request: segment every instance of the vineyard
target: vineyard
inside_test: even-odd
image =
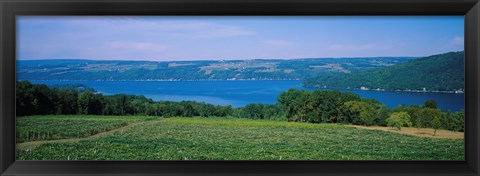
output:
[[[16,137],[17,143],[22,142],[42,140],[51,140],[73,138],[80,138],[90,136],[102,132],[107,131],[124,126],[132,122],[149,119],[147,117],[131,117],[109,116],[102,116],[104,117],[83,115],[84,116],[52,116],[37,116],[21,117],[17,118],[17,122]]]
[[[37,131],[41,137],[34,140],[43,140],[43,134],[47,134],[45,139],[51,139],[54,135],[66,138],[76,138],[78,134],[86,135],[123,126],[124,128],[102,137],[77,142],[45,143],[31,150],[17,150],[17,159],[22,160],[464,160],[464,139],[437,139],[416,137],[376,130],[360,129],[348,126],[336,124],[320,124],[227,118],[166,118],[154,120],[150,118],[133,116],[126,117],[104,116],[35,116],[18,118],[17,129],[17,137],[21,136],[19,142],[33,140],[27,137],[22,137],[29,131]],[[127,125],[139,121],[146,122],[139,125]]]

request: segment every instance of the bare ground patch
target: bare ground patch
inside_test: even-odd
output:
[[[420,128],[408,127],[404,127],[403,126],[401,130],[394,129],[390,127],[372,126],[349,125],[348,125],[347,126],[357,127],[355,128],[374,130],[379,130],[396,133],[420,137],[436,138],[453,139],[463,139],[464,137],[464,132],[457,132],[445,130],[437,130],[436,134],[434,136],[434,129],[430,128]]]

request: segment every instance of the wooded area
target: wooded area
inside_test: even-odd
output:
[[[24,80],[16,83],[16,110],[17,116],[61,114],[65,115],[72,114],[107,115],[138,115],[172,117],[193,117],[197,116],[210,117],[231,117],[255,119],[263,119],[318,123],[340,123],[345,124],[389,126],[395,127],[409,125],[417,127],[440,128],[455,131],[464,131],[464,110],[458,112],[442,111],[438,109],[434,100],[427,101],[423,106],[414,105],[408,106],[401,106],[391,109],[376,100],[362,98],[356,94],[346,92],[319,90],[314,91],[291,89],[278,95],[277,104],[251,104],[238,108],[209,104],[201,102],[187,101],[176,102],[166,101],[154,101],[143,96],[127,95],[122,94],[106,96],[92,91],[88,88],[80,90],[67,86],[52,88],[45,85],[36,85]],[[398,112],[405,112],[408,116],[402,115],[402,118],[398,118]]]

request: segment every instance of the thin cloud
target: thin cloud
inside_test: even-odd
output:
[[[162,45],[153,43],[143,42],[128,42],[116,41],[114,42],[110,42],[106,43],[106,46],[108,50],[128,50],[147,51],[163,51],[171,47],[167,45]]]
[[[170,19],[156,18],[126,17],[23,17],[19,20],[23,24],[19,39],[21,40],[19,58],[79,58],[102,59],[138,59],[174,57],[181,54],[173,47],[178,45],[185,47],[186,43],[194,41],[201,42],[212,39],[227,39],[233,37],[238,37],[251,35],[255,35],[256,32],[239,26],[201,20]],[[46,25],[56,31],[46,30],[42,30]],[[53,28],[53,26],[58,26],[58,28]]]
[[[443,50],[452,51],[459,51],[464,50],[464,37],[461,37],[457,36],[452,38],[443,42],[445,43],[440,47],[439,48]]]
[[[295,45],[295,43],[285,40],[265,40],[262,42],[268,46],[279,47],[290,47]]]
[[[322,17],[310,18],[298,17],[299,20],[285,20],[281,17],[277,18],[269,18],[191,17],[182,16],[174,17],[138,16],[84,16],[80,17],[68,16],[59,17],[45,16],[22,16],[17,19],[17,37],[18,59],[80,58],[97,59],[142,59],[146,60],[155,59],[168,59],[193,60],[218,58],[227,59],[240,58],[244,59],[253,58],[328,57],[363,56],[414,56],[460,50],[464,49],[463,28],[463,17],[442,21],[443,17],[431,17],[423,19],[407,19],[392,23],[377,18],[350,18],[344,19],[326,20]],[[440,28],[445,28],[445,32],[430,32]]]
[[[392,47],[384,45],[373,44],[369,44],[351,45],[346,45],[334,44],[327,47],[328,50],[337,51],[355,51],[374,50],[383,50],[392,48]]]
[[[245,36],[257,34],[255,32],[240,28],[241,27],[231,26],[221,25],[215,24],[211,24],[211,25],[204,29],[199,30],[195,35],[194,37],[199,38],[223,38],[230,37]]]
[[[454,45],[464,45],[464,37],[455,37],[453,38],[451,43]]]
[[[253,35],[257,33],[255,32],[238,26],[221,24],[203,21],[165,20],[147,20],[140,18],[114,18],[110,17],[106,19],[98,18],[82,20],[73,20],[67,24],[80,27],[87,29],[90,29],[90,32],[101,33],[105,34],[107,31],[112,35],[138,34],[151,36],[174,37],[179,37],[199,39],[220,38],[234,37],[239,36]],[[88,30],[83,32],[89,32]]]

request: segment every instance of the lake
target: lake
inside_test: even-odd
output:
[[[59,84],[82,84],[93,88],[97,91],[105,95],[122,94],[143,95],[156,101],[161,100],[177,101],[190,100],[220,105],[231,105],[234,107],[239,107],[252,103],[275,104],[277,96],[283,91],[287,91],[290,88],[314,90],[314,88],[306,88],[301,86],[302,81],[294,80],[258,80],[256,81],[31,81],[31,83],[52,85]],[[464,94],[443,93],[421,92],[402,92],[380,91],[342,90],[340,91],[356,93],[365,98],[372,98],[377,100],[392,108],[402,104],[409,105],[413,104],[422,105],[427,100],[436,99],[439,109],[457,111],[464,108]]]

